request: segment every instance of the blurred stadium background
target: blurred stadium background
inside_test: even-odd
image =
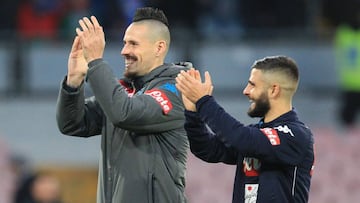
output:
[[[286,55],[295,59],[300,67],[301,75],[300,87],[294,103],[303,121],[313,129],[316,145],[316,162],[309,202],[316,203],[332,203],[357,202],[360,197],[360,179],[358,172],[360,161],[360,152],[357,147],[360,142],[360,127],[356,128],[349,132],[339,123],[338,114],[340,95],[340,90],[334,56],[334,34],[338,26],[360,14],[360,0],[201,0],[106,0],[2,0],[0,5],[0,167],[3,171],[0,176],[0,203],[12,203],[10,191],[17,187],[16,177],[41,170],[50,172],[60,180],[63,203],[96,203],[97,166],[99,155],[99,137],[81,138],[62,136],[57,129],[55,119],[55,108],[58,88],[67,70],[67,58],[79,17],[94,15],[98,17],[106,33],[107,44],[104,57],[112,66],[116,74],[120,77],[123,70],[123,60],[120,54],[123,33],[130,20],[136,7],[147,6],[155,6],[163,9],[169,18],[173,40],[167,62],[190,61],[199,69],[211,71],[215,87],[215,96],[222,105],[237,118],[247,124],[258,121],[247,117],[248,100],[241,93],[247,82],[250,67],[255,60],[270,55]],[[207,164],[195,158],[189,153],[187,176],[187,192],[189,203],[222,203],[231,202],[234,167],[221,164]]]

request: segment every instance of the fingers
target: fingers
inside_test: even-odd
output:
[[[176,80],[175,78],[177,84],[176,84],[179,88],[181,91],[185,89],[183,88],[185,88],[187,83],[186,82],[182,82],[186,80],[185,75],[187,75],[187,73],[183,71],[181,71],[176,78]]]
[[[186,72],[189,74],[191,75],[189,76],[195,77],[195,69],[193,68],[189,68],[191,69]]]
[[[195,79],[200,82],[201,82],[201,76],[199,71],[197,70],[195,70],[195,74],[193,75],[195,75]]]
[[[193,78],[189,75],[190,74],[184,71],[181,71],[178,75],[175,80],[176,80],[176,86],[181,92],[186,94],[186,92],[189,88],[192,85],[189,82],[187,77]]]
[[[94,26],[93,22],[91,22],[89,18],[85,17],[83,17],[80,21],[79,19],[79,23],[83,30],[84,31],[88,30],[91,31],[89,32],[94,31]]]
[[[201,82],[201,78],[200,73],[199,71],[193,68],[190,68],[187,72],[190,76],[196,79],[196,80]]]
[[[212,95],[213,89],[215,87],[213,87],[210,73],[207,71],[205,73],[205,79],[204,84],[207,88],[207,93],[210,95]]]
[[[83,32],[87,32],[89,30],[87,25],[85,21],[85,19],[89,20],[85,17],[84,18],[79,20],[79,24]]]
[[[185,97],[193,103],[195,103],[201,98],[206,95],[212,95],[213,88],[211,78],[209,73],[205,71],[205,80],[206,81],[202,82],[200,73],[199,71],[194,69],[191,69],[187,71],[181,71],[176,78],[176,86],[182,93]]]
[[[182,71],[178,74],[177,81],[183,85],[184,86],[186,86],[190,88],[196,84],[200,84],[202,83],[201,76],[199,71],[194,69],[191,69],[187,71]],[[211,78],[209,73],[205,73],[206,78],[205,85],[212,85],[211,82]]]
[[[210,88],[208,92],[209,95],[212,95],[214,87],[212,86],[210,86]]]
[[[76,30],[77,36],[81,36],[83,34],[83,30],[82,32],[80,28],[76,28]]]
[[[81,28],[80,30],[80,28],[76,28],[76,31],[77,35],[81,37],[81,36],[86,35],[84,34],[89,32],[89,30],[87,25],[88,21],[86,24],[85,18],[86,19],[89,21],[85,16],[84,18],[79,20],[79,24]]]
[[[94,27],[97,28],[101,27],[96,17],[95,16],[91,16],[91,20],[92,22]]]
[[[181,80],[190,81],[192,81],[193,80],[192,73],[193,75],[192,70],[188,70],[190,71],[180,71],[180,73],[178,75]]]
[[[77,35],[74,39],[71,50],[72,52],[78,50],[80,45],[80,41],[78,36]]]
[[[212,85],[212,82],[210,74],[207,70],[205,73],[205,79],[204,83],[207,85]]]
[[[187,94],[192,91],[191,90],[191,89],[198,85],[201,85],[201,82],[197,81],[195,78],[196,71],[194,70],[191,70],[187,71],[180,71],[176,79],[176,81],[179,87],[180,91],[186,94]]]
[[[83,22],[85,22],[85,24],[87,27],[89,32],[95,32],[95,28],[94,27],[93,22],[91,22],[89,18],[85,17],[83,18]]]
[[[194,69],[191,69],[187,71],[180,71],[176,79],[177,83],[181,84],[182,87],[186,87],[190,88],[194,86],[195,85],[197,85],[201,84],[209,88],[212,86],[212,82],[210,73],[207,70],[204,75],[205,75],[204,82],[202,82],[200,73],[199,71]]]
[[[83,18],[79,20],[79,24],[81,28],[82,29],[78,31],[82,31],[81,30],[84,32],[92,32],[96,31],[100,29],[102,30],[102,28],[97,19],[95,16],[91,16],[90,19],[87,17],[83,17]]]
[[[183,93],[182,95],[182,99],[184,106],[186,110],[196,112],[196,108],[195,104],[190,101],[189,98],[187,98]]]

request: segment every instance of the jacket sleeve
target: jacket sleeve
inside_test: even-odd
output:
[[[295,125],[290,123],[287,125],[270,128],[261,129],[254,126],[245,126],[230,115],[221,107],[216,102],[212,96],[205,96],[196,103],[197,110],[202,120],[204,120],[224,144],[232,147],[236,149],[238,153],[246,157],[252,157],[262,159],[260,160],[275,163],[279,163],[295,165],[299,163],[303,160],[305,152],[309,145],[309,138],[303,135],[309,135],[304,128],[300,128]],[[286,126],[287,129],[280,129]]]
[[[204,122],[202,122],[199,116],[195,112],[185,111],[185,128],[189,140],[191,152],[197,157],[207,162],[213,163],[222,162],[229,164],[235,164],[237,157],[234,149],[230,147],[225,146],[225,144],[218,139],[209,129]]]
[[[85,100],[84,95],[84,88],[83,84],[77,89],[70,91],[67,87],[65,82],[66,78],[62,81],[59,93],[57,102],[56,115],[57,124],[59,129],[61,133],[74,136],[87,137],[100,134],[102,127],[103,116],[102,112],[100,108],[93,97]]]
[[[184,123],[184,117],[183,113],[184,107],[175,87],[175,79],[168,83],[175,88],[173,92],[166,88],[152,89],[142,94],[130,97],[123,86],[120,84],[107,63],[101,59],[99,59],[90,63],[87,78],[87,82],[89,83],[98,103],[101,107],[104,113],[114,126],[140,133],[161,132],[183,127]]]

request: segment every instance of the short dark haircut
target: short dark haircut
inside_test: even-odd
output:
[[[272,71],[280,71],[286,74],[287,76],[295,81],[299,81],[299,71],[296,63],[292,58],[285,56],[280,56],[269,56],[262,59],[256,60],[252,67],[261,70],[265,72]]]
[[[150,7],[143,7],[137,9],[134,16],[132,20],[132,22],[136,22],[144,20],[155,20],[160,22],[164,24],[168,27],[169,27],[168,19],[167,18],[163,11],[161,9]]]

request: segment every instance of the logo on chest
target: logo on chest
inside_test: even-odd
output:
[[[280,145],[280,139],[278,134],[276,130],[277,129],[269,128],[263,128],[261,129],[260,129],[263,133],[269,140],[272,145]]]
[[[154,90],[149,90],[145,92],[145,94],[150,96],[159,104],[162,109],[164,114],[168,114],[171,110],[173,107],[171,102],[163,91],[156,89],[152,89]]]

